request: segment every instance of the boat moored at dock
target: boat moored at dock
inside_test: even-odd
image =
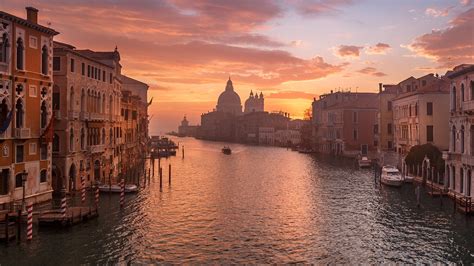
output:
[[[385,166],[382,168],[381,179],[381,183],[388,186],[399,187],[403,184],[403,179],[399,171],[396,167],[392,166]]]

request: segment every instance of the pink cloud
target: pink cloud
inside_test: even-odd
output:
[[[369,54],[386,54],[388,50],[392,49],[391,48],[389,44],[383,43],[377,43],[376,45],[368,47],[366,53]]]
[[[360,53],[363,48],[362,46],[346,45],[340,45],[337,49],[335,54],[341,57],[354,57],[358,58],[360,55]]]
[[[296,2],[296,8],[297,12],[303,15],[311,16],[322,15],[332,15],[341,13],[340,8],[347,5],[353,4],[354,0],[317,0],[319,1],[293,1],[294,4]]]
[[[450,10],[454,7],[450,7],[443,9],[439,9],[434,7],[430,7],[425,10],[425,14],[429,16],[436,17],[444,17],[448,15]]]
[[[370,75],[378,77],[386,76],[386,74],[382,72],[376,71],[378,70],[372,67],[367,67],[362,69],[361,69],[356,72],[360,73]]]
[[[419,56],[423,56],[434,60],[444,67],[448,68],[458,64],[472,62],[474,59],[474,44],[473,40],[474,24],[474,8],[472,8],[457,16],[457,17],[450,22],[448,27],[441,30],[434,30],[430,33],[425,34],[418,37],[407,47]]]

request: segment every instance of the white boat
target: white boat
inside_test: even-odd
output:
[[[99,185],[99,191],[102,192],[106,192],[119,193],[121,192],[121,188],[120,185],[114,185],[108,186],[110,185],[102,184],[104,185]],[[125,187],[124,192],[127,193],[137,192],[138,191],[138,187],[136,185],[132,184],[126,184]]]
[[[384,185],[399,187],[403,184],[403,179],[398,169],[392,166],[385,166],[382,168],[381,179],[381,183],[386,184]]]
[[[372,162],[367,156],[363,156],[358,160],[358,164],[360,168],[364,168],[371,167],[372,163]]]

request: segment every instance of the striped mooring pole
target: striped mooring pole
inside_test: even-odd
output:
[[[27,240],[32,240],[33,234],[33,203],[30,203],[27,208]]]
[[[86,192],[85,181],[84,176],[81,176],[81,202],[84,203],[86,199]]]
[[[99,188],[100,187],[96,186],[95,193],[95,202],[96,208],[98,208],[99,202],[99,195],[100,197],[99,192]]]
[[[123,208],[124,204],[125,187],[125,182],[123,178],[121,180],[121,187],[120,202],[120,207]]]
[[[66,220],[67,205],[67,201],[66,197],[63,197],[61,200],[61,215],[63,220]]]

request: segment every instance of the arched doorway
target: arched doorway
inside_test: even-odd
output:
[[[55,194],[56,193],[60,193],[64,188],[65,190],[65,183],[63,177],[59,168],[55,165],[53,165],[52,176],[52,188]]]
[[[101,173],[100,168],[100,161],[98,160],[97,159],[94,163],[94,179],[97,183],[97,181],[101,181],[100,174]]]
[[[74,163],[72,163],[69,170],[69,192],[71,192],[75,190],[76,188],[76,183],[75,185],[76,177],[76,168]]]

